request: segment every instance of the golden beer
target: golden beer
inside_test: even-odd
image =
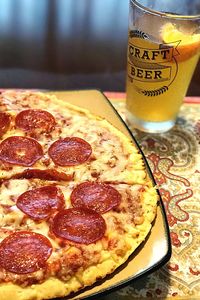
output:
[[[159,49],[159,45],[148,41],[139,39],[134,41],[130,38],[128,50],[128,58],[130,62],[128,66],[127,93],[127,107],[129,111],[133,113],[136,118],[146,121],[159,122],[175,119],[187,90],[189,84],[191,80],[194,70],[199,58],[199,47],[194,44],[189,44],[184,51],[184,45],[176,56],[171,55],[170,51],[174,51],[174,48],[167,48],[157,51]],[[187,50],[188,46],[191,50]],[[177,46],[177,52],[179,47]]]

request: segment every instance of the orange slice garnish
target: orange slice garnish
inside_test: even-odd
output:
[[[171,23],[167,23],[162,27],[161,32],[161,36],[163,40],[164,43],[174,46],[176,49],[176,58],[178,61],[182,61],[186,60],[190,58],[199,52],[200,52],[200,34],[191,34],[183,32],[179,30]]]

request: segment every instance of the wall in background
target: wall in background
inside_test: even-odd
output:
[[[0,67],[15,67],[36,69],[63,73],[109,71],[110,69],[117,70],[125,69],[126,61],[127,30],[128,24],[128,0],[0,0]]]

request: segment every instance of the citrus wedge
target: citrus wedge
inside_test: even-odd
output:
[[[199,52],[200,52],[200,34],[190,34],[183,32],[179,30],[171,23],[167,23],[162,27],[161,31],[161,35],[164,43],[167,44],[171,45],[175,47],[177,51],[176,59],[179,61],[183,61],[188,59],[190,58]]]

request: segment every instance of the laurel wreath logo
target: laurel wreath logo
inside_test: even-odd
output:
[[[168,90],[168,86],[164,86],[160,88],[155,90],[140,90],[140,93],[144,94],[145,96],[154,97],[152,96],[157,96],[164,93]]]
[[[137,38],[145,39],[149,39],[149,37],[145,32],[138,30],[131,30],[129,34],[130,38],[136,37]]]

